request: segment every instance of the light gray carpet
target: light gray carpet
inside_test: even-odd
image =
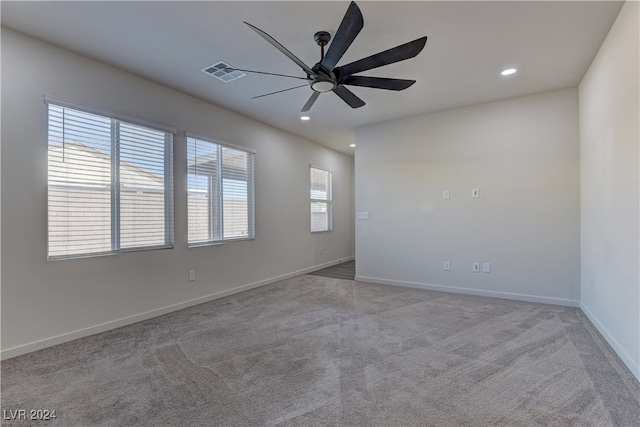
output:
[[[305,275],[115,330],[2,362],[2,410],[56,409],[57,419],[34,425],[63,426],[254,426],[266,425],[421,426],[553,425],[558,426],[640,426],[640,386],[579,309],[378,285]],[[4,420],[4,426],[29,424]]]
[[[351,280],[355,280],[355,261],[351,260],[353,261],[348,261],[326,268],[309,273],[309,274],[314,275],[339,279]]]

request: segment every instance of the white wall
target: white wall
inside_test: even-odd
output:
[[[3,28],[2,33],[2,290],[2,356],[7,357],[145,318],[231,292],[243,287],[261,284],[353,257],[353,158],[130,74]],[[175,248],[82,259],[47,262],[47,109],[42,99],[45,94],[100,108],[111,110],[222,140],[256,150],[256,240],[186,249],[186,158],[184,136],[175,137]],[[334,232],[312,235],[309,230],[309,163],[334,172]],[[188,283],[188,272],[196,269],[197,281]]]
[[[581,276],[582,308],[640,381],[640,296],[639,273],[640,266],[639,155],[640,133],[639,82],[640,76],[639,59],[640,45],[639,38],[640,30],[639,25],[640,3],[634,1],[626,3],[579,87],[581,180]]]
[[[577,89],[573,88],[473,106],[368,126],[356,129],[356,211],[369,211],[369,220],[356,220],[356,258],[357,278],[373,282],[404,285],[577,306],[580,297],[579,280],[579,158]],[[472,273],[472,262],[491,262],[491,273]],[[451,262],[451,272],[442,271],[445,259]],[[472,188],[480,188],[480,198],[471,198]],[[451,200],[443,200],[444,189],[450,190]]]

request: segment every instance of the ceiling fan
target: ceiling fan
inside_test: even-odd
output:
[[[321,48],[321,60],[312,67],[308,66],[267,33],[246,22],[249,27],[299,66],[306,73],[306,77],[301,77],[233,68],[228,69],[247,72],[287,77],[305,80],[305,84],[286,89],[257,96],[251,99],[272,95],[306,86],[310,86],[313,91],[311,96],[302,108],[302,112],[309,111],[321,93],[332,91],[351,107],[356,108],[363,107],[366,103],[344,86],[349,85],[380,89],[399,91],[406,89],[415,83],[415,80],[361,76],[355,74],[397,62],[412,58],[419,54],[425,46],[427,40],[426,36],[345,65],[336,67],[338,62],[363,28],[364,23],[362,14],[356,3],[352,1],[345,14],[326,53],[325,48],[332,36],[326,31],[315,32],[314,39]]]

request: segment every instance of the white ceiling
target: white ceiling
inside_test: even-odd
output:
[[[253,74],[231,83],[223,83],[199,70],[222,59],[236,67],[278,73],[306,76],[296,65],[246,26],[244,20],[267,32],[308,65],[313,66],[320,58],[320,49],[312,39],[315,31],[324,30],[334,34],[348,6],[348,2],[336,1],[274,2],[214,1],[71,2],[1,1],[2,25],[64,47],[346,153],[352,153],[353,129],[367,124],[533,93],[578,85],[621,8],[622,2],[570,1],[500,2],[414,1],[358,1],[364,17],[364,28],[338,64],[342,65],[426,35],[428,39],[425,49],[415,58],[363,73],[374,76],[416,79],[417,83],[403,92],[349,87],[368,104],[358,109],[351,109],[333,93],[322,94],[311,110],[309,122],[301,122],[299,111],[312,92],[306,87],[254,100],[250,97],[302,84],[300,80]],[[499,71],[512,66],[520,69],[516,75],[508,78],[500,77]]]

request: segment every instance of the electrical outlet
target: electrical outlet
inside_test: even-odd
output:
[[[195,281],[196,279],[196,274],[195,270],[189,270],[188,275],[189,282],[190,281]]]
[[[450,261],[444,261],[443,264],[443,270],[446,271],[450,271],[451,269],[451,265]]]
[[[472,266],[473,272],[480,272],[480,263],[478,262],[474,262]]]
[[[448,190],[443,190],[443,199],[446,200],[450,199],[450,191]]]
[[[484,264],[483,262],[482,269],[483,273],[490,273],[491,271],[491,264],[487,262],[485,262]]]

